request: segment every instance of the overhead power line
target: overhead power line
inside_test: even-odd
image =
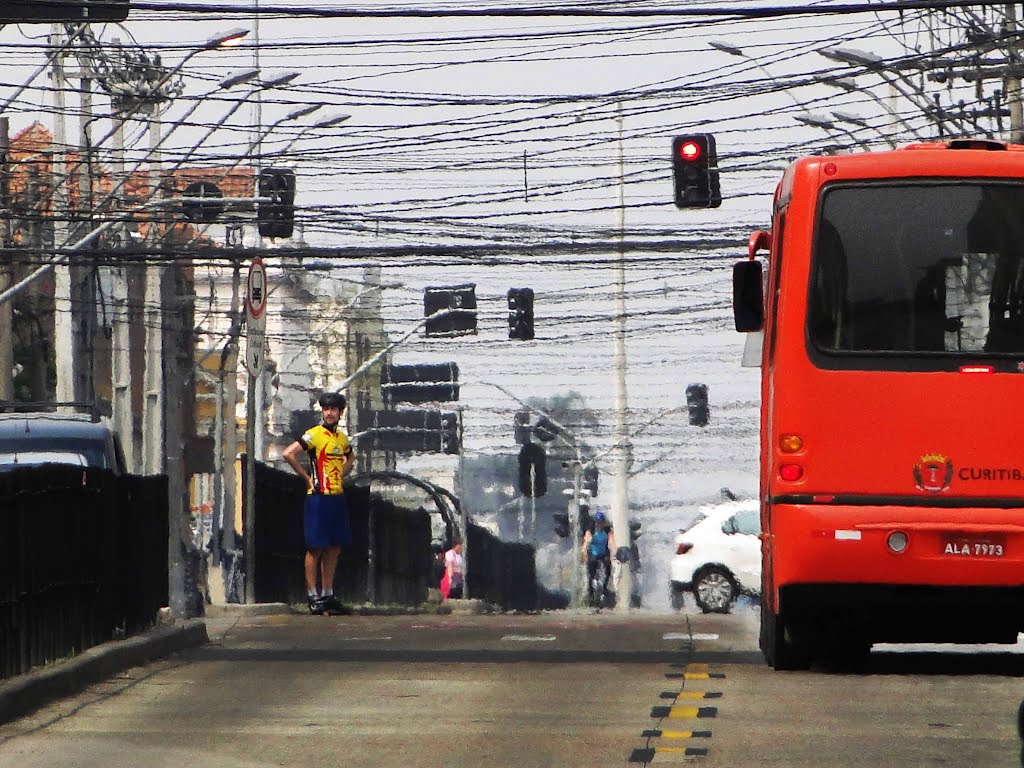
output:
[[[144,2],[132,0],[132,8],[136,11],[147,11],[165,13],[188,13],[223,16],[247,16],[337,18],[407,18],[576,17],[732,17],[740,19],[761,19],[793,16],[838,15],[869,13],[901,13],[914,10],[945,10],[979,5],[978,0],[894,0],[887,2],[844,3],[813,6],[802,5],[756,6],[704,6],[646,7],[637,5],[593,6],[529,6],[462,8],[374,8],[273,6],[241,7],[236,5]]]

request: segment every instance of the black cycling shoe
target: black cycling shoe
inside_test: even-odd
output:
[[[350,615],[351,611],[346,607],[342,605],[335,595],[331,595],[323,598],[323,603],[324,613],[331,615]]]
[[[309,597],[308,602],[309,610],[312,615],[322,615],[327,611],[325,599],[320,597]]]

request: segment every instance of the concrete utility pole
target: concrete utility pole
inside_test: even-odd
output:
[[[53,177],[53,221],[55,250],[64,247],[69,239],[69,223],[70,215],[68,146],[65,121],[67,112],[65,97],[64,49],[63,32],[61,24],[53,24],[49,44],[53,54],[52,78],[54,114],[54,132],[51,173]],[[75,383],[80,363],[75,356],[76,348],[72,310],[71,264],[58,264],[54,269],[54,342],[56,366],[56,402],[70,403],[75,401]],[[62,406],[59,411],[72,412],[74,407]]]
[[[14,355],[13,314],[11,302],[0,303],[0,339],[7,339],[0,342],[0,403],[13,400],[14,393],[13,378]],[[0,117],[0,244],[5,249],[10,247],[11,216],[10,177],[9,155],[10,151],[9,130],[9,120],[5,117]],[[6,253],[0,257],[0,293],[12,283],[12,257]]]
[[[111,372],[112,416],[115,429],[121,437],[128,471],[132,473],[140,472],[140,452],[134,439],[134,422],[132,404],[132,376],[129,316],[129,290],[128,267],[124,262],[110,268],[111,282]],[[121,210],[121,193],[125,180],[124,137],[124,124],[127,114],[119,111],[113,117],[115,124],[113,136],[112,181],[113,189],[112,209]],[[127,228],[122,227],[113,242],[123,242]]]
[[[622,141],[623,121],[620,102],[618,110],[618,162],[620,179],[619,188],[618,224],[620,242],[614,269],[614,291],[615,295],[613,372],[614,376],[613,491],[611,518],[617,544],[621,549],[623,541],[628,541],[629,494],[628,485],[628,400],[626,370],[626,311],[625,288],[625,256],[622,244],[624,237],[625,213],[624,186],[624,157]],[[629,611],[632,589],[632,574],[628,564],[621,564],[615,586],[617,612]]]
[[[165,387],[163,366],[164,362],[163,337],[163,287],[165,267],[161,264],[147,263],[145,269],[144,323],[145,327],[145,356],[142,424],[143,430],[143,472],[148,475],[163,473],[165,455],[163,402]],[[155,200],[160,193],[162,168],[160,145],[161,119],[160,106],[154,102],[149,117],[148,128],[150,141],[149,158],[149,182],[148,199]],[[150,221],[150,228],[147,239],[149,243],[158,244],[162,241],[158,219]]]
[[[1006,38],[1010,47],[1010,54],[1008,58],[1010,65],[1005,83],[1006,96],[1010,113],[1010,143],[1024,143],[1024,107],[1021,94],[1021,79],[1019,71],[1017,51],[1017,35],[1018,25],[1016,3],[1007,3],[1005,7],[1006,19],[1005,28]]]

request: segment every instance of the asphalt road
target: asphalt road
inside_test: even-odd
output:
[[[1015,716],[1024,689],[1021,647],[968,649],[928,648],[873,653],[865,668],[841,674],[820,670],[782,674],[767,669],[756,650],[756,610],[730,615],[556,612],[537,615],[433,615],[322,617],[298,615],[238,616],[206,621],[209,642],[113,676],[0,727],[0,768],[115,766],[373,766],[537,766],[622,766],[696,761],[713,768],[752,766],[1019,766]]]

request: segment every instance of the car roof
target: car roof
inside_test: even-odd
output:
[[[740,511],[756,511],[759,506],[757,498],[751,499],[741,499],[733,501],[726,501],[710,505],[705,505],[698,508],[698,514],[702,514],[708,517],[712,517],[727,516]]]
[[[20,414],[0,414],[0,439],[16,439],[28,436],[39,437],[78,438],[103,438],[110,432],[109,428],[101,422],[94,422],[85,414],[22,413]]]
[[[760,508],[757,498],[721,502],[713,504],[699,506],[697,513],[692,522],[687,528],[680,529],[680,533],[690,532],[699,525],[710,524],[723,521],[734,514],[741,511],[756,511]]]

